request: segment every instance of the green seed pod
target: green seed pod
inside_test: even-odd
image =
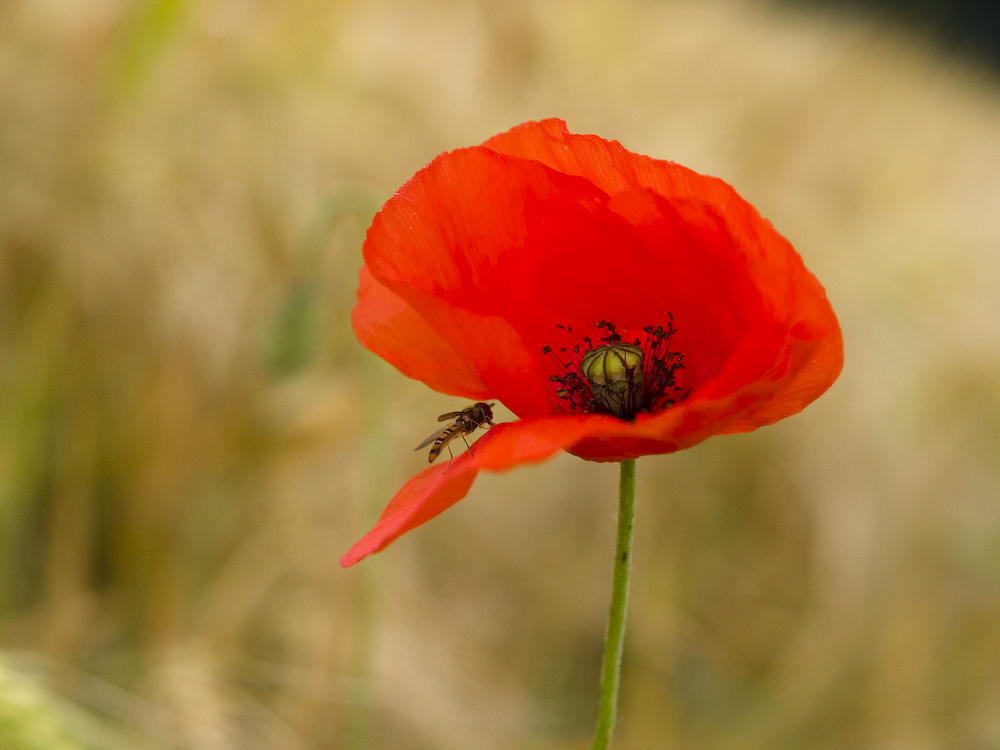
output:
[[[619,343],[597,346],[585,353],[580,364],[581,372],[592,386],[604,386],[623,381],[632,384],[643,384],[643,350],[637,346]]]
[[[640,347],[617,342],[599,346],[585,353],[581,361],[580,368],[581,374],[588,380],[594,402],[609,412],[621,418],[633,418],[644,395],[643,351]]]

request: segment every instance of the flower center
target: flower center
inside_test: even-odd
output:
[[[554,350],[551,346],[543,346],[543,352],[551,357],[563,372],[550,377],[558,386],[555,394],[568,404],[569,411],[610,414],[625,420],[633,420],[640,411],[654,412],[672,406],[678,399],[667,397],[683,389],[676,385],[675,371],[683,367],[682,354],[669,351],[669,341],[675,330],[672,317],[669,313],[668,326],[644,326],[645,340],[637,337],[632,344],[624,342],[613,323],[602,320],[595,325],[601,333],[596,344],[590,336],[578,336],[570,326],[557,325],[567,336],[571,345]]]

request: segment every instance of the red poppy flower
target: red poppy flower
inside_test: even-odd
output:
[[[493,426],[470,450],[418,473],[396,494],[373,529],[341,559],[349,566],[437,515],[465,496],[479,470],[501,471],[523,463],[539,462],[563,449],[588,460],[618,461],[690,447],[714,435],[749,431],[797,413],[832,385],[842,367],[842,333],[823,289],[788,242],[726,183],[672,163],[631,153],[616,142],[569,133],[562,120],[525,123],[478,146],[444,153],[419,172],[386,203],[367,232],[353,327],[361,343],[403,372],[436,390],[471,401],[502,401],[520,420]]]

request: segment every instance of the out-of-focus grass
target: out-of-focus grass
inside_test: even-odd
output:
[[[848,363],[837,386],[800,416],[755,434],[716,439],[680,455],[639,460],[639,515],[619,742],[621,748],[990,748],[1000,746],[1000,298],[1000,175],[1000,98],[996,82],[874,27],[729,2],[363,2],[78,4],[14,1],[0,6],[0,646],[38,655],[30,684],[40,732],[51,726],[85,747],[340,748],[348,702],[358,574],[336,564],[363,524],[365,388],[383,381],[391,470],[376,479],[393,486],[425,464],[411,449],[441,412],[460,406],[385,368],[372,375],[348,327],[363,228],[379,203],[438,151],[477,142],[522,120],[548,116],[730,180],[789,236],[827,287],[844,326]],[[615,468],[566,458],[479,481],[467,501],[396,544],[388,555],[376,691],[377,748],[586,748],[593,719],[614,532]]]
[[[31,750],[81,750],[88,745],[75,737],[76,732],[66,726],[68,715],[74,710],[54,705],[49,695],[24,676],[5,664],[0,664],[0,741],[3,747]]]

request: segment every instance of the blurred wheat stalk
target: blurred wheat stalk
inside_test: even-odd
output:
[[[1000,519],[1000,342],[998,338],[1000,102],[995,82],[874,27],[781,14],[756,3],[544,2],[171,2],[74,4],[18,1],[0,4],[0,643],[47,655],[89,679],[45,678],[47,694],[0,673],[7,745],[18,748],[61,726],[61,710],[73,705],[110,730],[121,747],[337,748],[343,736],[358,584],[336,562],[357,531],[368,466],[361,433],[382,430],[403,476],[420,465],[410,448],[451,401],[388,373],[371,423],[362,408],[368,375],[348,324],[363,226],[388,193],[440,150],[478,141],[521,120],[549,116],[730,180],[791,236],[831,291],[848,340],[848,369],[831,395],[789,424],[645,464],[639,488],[640,524],[621,748],[996,747],[1000,742]],[[375,718],[379,746],[398,748],[579,748],[589,733],[604,614],[605,551],[614,532],[605,467],[554,464],[482,482],[471,500],[397,547],[389,566]]]
[[[20,750],[81,750],[87,746],[75,738],[66,727],[67,722],[65,709],[60,709],[46,692],[11,668],[0,659],[0,746]]]

